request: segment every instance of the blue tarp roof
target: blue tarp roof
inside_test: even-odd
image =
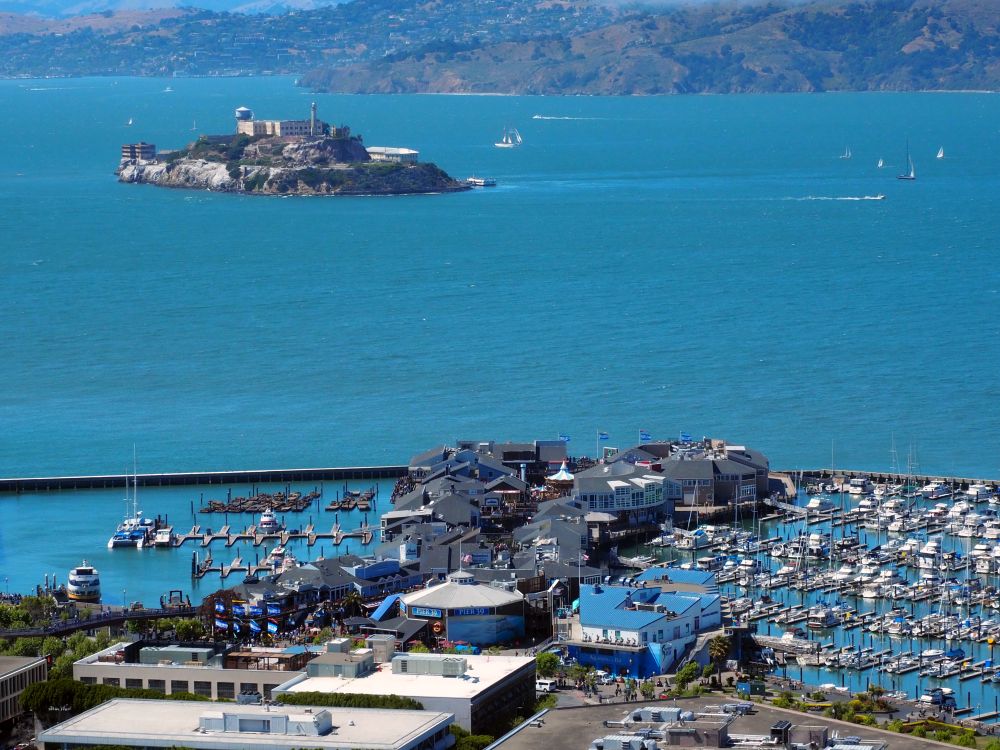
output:
[[[371,620],[379,621],[383,620],[387,615],[395,603],[400,600],[400,595],[396,594],[392,594],[384,599],[374,612],[370,616]]]

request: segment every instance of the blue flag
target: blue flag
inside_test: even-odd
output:
[[[681,432],[680,435],[680,441],[686,443],[691,442],[691,436],[690,434],[685,432]]]
[[[598,439],[601,440],[607,440],[609,439],[609,435],[607,432],[599,431],[598,434]]]
[[[558,439],[564,441],[564,442],[568,442],[570,441],[570,437],[568,435],[564,434],[559,434]]]
[[[650,433],[644,430],[640,430],[640,441],[651,441],[652,437]]]

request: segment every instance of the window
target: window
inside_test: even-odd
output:
[[[171,680],[171,693],[188,692],[190,691],[189,681],[184,680]]]
[[[148,689],[158,691],[156,692],[165,693],[165,681],[161,679],[148,679]]]
[[[271,699],[273,690],[279,685],[275,684],[265,684],[264,686],[263,697],[268,700]]]
[[[219,682],[217,685],[217,697],[220,699],[235,699],[235,685],[231,682]]]
[[[674,626],[673,631],[673,638],[674,640],[679,639],[681,635],[680,632],[680,626],[678,625],[679,626]]]
[[[126,678],[125,685],[126,689],[141,689],[143,686],[142,679],[130,678]]]
[[[106,677],[102,679],[102,684],[116,687],[120,687],[120,678],[112,678]]]
[[[255,683],[250,683],[240,682],[240,693],[249,692],[258,692],[258,685]]]
[[[80,678],[80,682],[84,684],[96,684],[96,677],[87,677],[85,676]]]
[[[197,695],[208,697],[212,697],[212,687],[210,682],[206,681],[194,681],[194,687],[193,692]]]

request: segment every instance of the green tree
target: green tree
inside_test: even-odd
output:
[[[646,680],[641,683],[640,687],[640,691],[644,698],[648,700],[652,699],[655,693],[655,685],[650,680]]]
[[[190,641],[199,640],[205,636],[205,628],[201,621],[196,619],[181,619],[176,622],[175,627],[175,631],[178,639],[182,641]]]
[[[430,649],[422,642],[414,642],[409,646],[408,651],[412,653],[429,653]]]
[[[554,676],[559,665],[559,658],[555,653],[543,652],[536,657],[536,673],[540,676],[546,678]]]
[[[698,677],[701,672],[701,666],[696,662],[690,661],[681,668],[675,676],[675,684],[682,690],[686,688],[688,684]]]
[[[363,599],[360,593],[356,590],[352,590],[345,595],[341,601],[341,605],[344,607],[345,613],[348,617],[360,615],[363,605]]]
[[[702,669],[701,674],[702,679],[706,679],[712,677],[715,670],[715,666],[711,663],[707,663]]]

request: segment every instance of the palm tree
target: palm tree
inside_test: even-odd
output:
[[[731,648],[731,643],[729,638],[720,635],[712,638],[708,644],[708,651],[710,659],[716,666],[717,670],[720,675],[722,667],[729,655]]]
[[[363,599],[358,591],[352,589],[341,599],[341,604],[349,616],[355,616],[359,615],[362,609]]]

